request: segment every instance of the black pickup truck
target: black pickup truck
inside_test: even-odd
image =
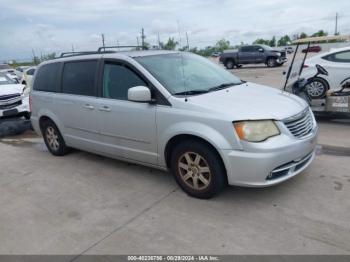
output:
[[[225,51],[220,57],[220,62],[224,64],[227,69],[232,69],[235,67],[239,68],[244,64],[256,64],[263,63],[270,67],[274,67],[283,65],[287,61],[286,54],[286,50],[275,49],[265,45],[246,45],[248,46],[243,46],[238,49],[238,51]]]

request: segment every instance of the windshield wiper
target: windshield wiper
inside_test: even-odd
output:
[[[237,85],[240,85],[244,83],[242,80],[241,82],[237,83],[231,82],[233,83],[224,83],[217,86],[215,86],[211,88],[208,90],[209,92],[214,91],[216,91],[228,88],[229,87]]]
[[[191,95],[202,94],[210,92],[207,90],[188,90],[190,91],[186,91],[175,93],[173,94],[175,95]]]

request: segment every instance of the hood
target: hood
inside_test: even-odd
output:
[[[23,89],[25,86],[21,84],[10,84],[6,85],[0,85],[0,96],[4,95],[17,94],[22,94],[23,90]]]
[[[292,94],[276,89],[252,83],[246,83],[241,85],[218,91],[208,93],[201,95],[188,97],[188,102],[195,105],[201,110],[211,111],[216,114],[224,115],[229,119],[233,121],[244,120],[268,119],[281,120],[295,115],[299,113],[307,107],[307,103],[300,98]]]

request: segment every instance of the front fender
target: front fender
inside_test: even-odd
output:
[[[217,130],[209,126],[202,123],[186,122],[180,122],[169,126],[160,134],[158,146],[159,158],[159,165],[166,166],[165,154],[164,154],[166,146],[171,139],[176,136],[181,135],[190,135],[198,137],[208,142],[209,143],[220,152],[220,150],[236,148],[237,149],[242,149],[240,144],[235,143],[233,128],[232,129],[232,134],[233,141],[230,141],[223,135]]]

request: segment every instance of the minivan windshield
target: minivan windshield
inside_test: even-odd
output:
[[[238,78],[229,72],[205,58],[189,53],[170,53],[168,54],[164,54],[138,57],[134,58],[141,64],[173,95],[191,95],[210,92],[236,85],[244,83]]]

